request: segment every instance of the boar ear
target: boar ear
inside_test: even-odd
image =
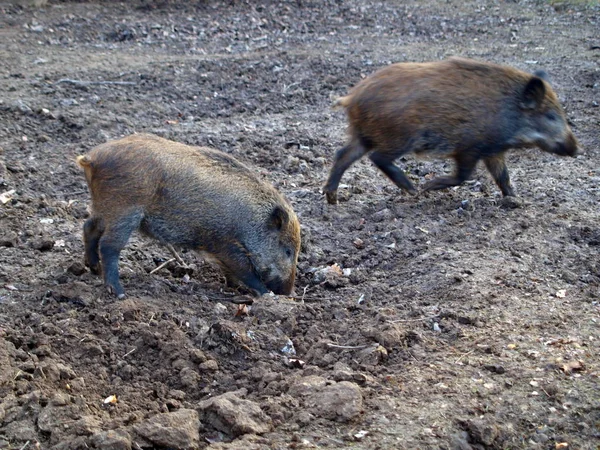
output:
[[[268,224],[269,228],[277,230],[281,230],[284,225],[288,222],[289,218],[288,213],[284,209],[279,206],[275,206],[268,220]]]
[[[546,71],[539,69],[534,72],[533,75],[547,82],[550,82],[549,77]]]
[[[542,103],[544,99],[546,93],[546,89],[543,80],[537,76],[533,76],[526,85],[522,95],[521,106],[522,109],[526,109],[533,110],[538,108]]]

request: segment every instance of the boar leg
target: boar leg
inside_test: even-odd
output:
[[[505,163],[504,154],[500,154],[484,158],[484,162],[488,170],[491,174],[496,183],[502,192],[503,196],[515,196],[514,191],[510,184],[509,174]]]
[[[85,221],[83,228],[83,234],[85,254],[85,263],[90,269],[93,274],[98,274],[100,270],[100,259],[98,249],[99,241],[104,231],[101,219],[93,217]]]
[[[105,231],[99,242],[99,246],[105,285],[110,292],[114,294],[119,298],[123,298],[125,294],[119,280],[119,274],[118,265],[120,252],[126,244],[133,231],[139,227],[142,217],[141,213],[136,212],[127,216],[122,217],[108,226]]]
[[[425,184],[423,190],[425,192],[433,190],[438,190],[459,185],[469,178],[473,172],[479,158],[474,154],[463,150],[462,152],[454,156],[456,163],[455,175],[451,176],[444,176],[435,178]]]
[[[355,140],[354,140],[347,145],[336,152],[334,163],[327,182],[323,189],[329,204],[337,204],[337,190],[341,179],[344,173],[352,164],[363,156],[367,151],[364,146]]]
[[[413,185],[403,172],[394,164],[392,159],[388,156],[375,151],[368,156],[374,164],[389,178],[400,188],[414,195],[417,192]]]

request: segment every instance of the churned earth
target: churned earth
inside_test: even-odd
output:
[[[0,11],[0,449],[303,448],[412,449],[596,449],[600,444],[600,13],[597,4],[534,1],[446,0],[198,1],[143,1],[123,2],[41,2],[41,7],[2,1]],[[192,252],[181,253],[188,267],[171,262],[153,274],[149,273],[172,257],[165,249],[137,234],[123,252],[120,265],[127,298],[119,301],[105,293],[100,279],[83,266],[82,226],[90,196],[75,157],[99,144],[135,132],[150,132],[185,143],[217,147],[251,166],[286,195],[301,218],[303,242],[294,297],[264,296],[246,311],[233,303],[244,295],[226,287],[222,274]],[[345,115],[329,105],[362,78],[392,62],[438,60],[453,54],[548,72],[583,151],[575,158],[560,158],[535,149],[510,152],[507,163],[519,199],[506,203],[482,166],[464,186],[412,197],[400,191],[365,158],[343,177],[339,205],[327,205],[321,191],[335,151],[345,142]],[[453,168],[449,161],[421,160],[408,156],[398,161],[417,186]]]

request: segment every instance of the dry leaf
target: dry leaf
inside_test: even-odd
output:
[[[244,304],[239,304],[236,311],[235,316],[236,317],[246,316],[249,314],[249,310],[248,305]]]
[[[562,290],[558,290],[555,294],[557,298],[565,298],[566,294],[566,290],[564,289],[560,289]]]
[[[556,443],[555,445],[555,449],[560,450],[560,449],[564,449],[568,448],[569,444],[567,442],[564,442],[560,443]]]
[[[13,195],[16,192],[13,188],[12,190],[4,192],[1,194],[0,195],[0,201],[2,204],[6,204],[7,203],[11,200]]]
[[[103,403],[106,404],[116,404],[118,400],[116,395],[114,394],[104,399]]]
[[[334,263],[334,264],[328,267],[327,270],[330,273],[332,273],[338,276],[342,276],[343,274],[343,272],[339,265],[336,263]]]
[[[355,438],[359,440],[364,438],[365,437],[369,434],[369,432],[365,430],[361,430],[355,434],[354,435]]]
[[[584,370],[584,366],[582,362],[580,361],[569,361],[568,363],[561,365],[561,369],[564,373],[569,374],[573,372],[580,371]]]

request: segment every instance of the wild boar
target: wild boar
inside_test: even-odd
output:
[[[119,280],[118,259],[132,232],[137,229],[165,245],[193,249],[201,252],[220,265],[229,281],[241,282],[260,295],[272,291],[277,294],[289,294],[293,289],[300,242],[300,227],[298,219],[291,206],[275,188],[257,177],[254,172],[228,154],[209,148],[192,147],[152,135],[138,134],[100,145],[76,160],[83,169],[92,199],[92,213],[83,228],[86,263],[95,274],[101,269],[106,287],[120,298],[125,294]]]
[[[422,63],[398,63],[384,68],[358,83],[348,95],[337,100],[336,105],[346,108],[349,125],[349,143],[337,152],[328,180],[323,190],[329,203],[337,203],[337,191],[342,174],[357,160],[368,153],[372,162],[400,188],[412,194],[416,194],[416,189],[406,176],[393,162],[399,156],[409,153],[455,159],[456,167],[454,175],[435,178],[425,184],[423,191],[437,190],[460,184],[470,177],[478,161],[483,161],[505,197],[515,195],[510,183],[504,155],[508,149],[537,146],[544,151],[560,155],[574,156],[579,145],[571,130],[555,93],[549,84],[546,73],[539,70],[532,75],[510,67],[460,58],[451,58],[445,61]]]

